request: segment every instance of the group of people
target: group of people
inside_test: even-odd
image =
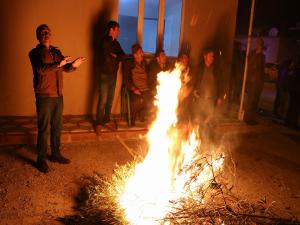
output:
[[[96,113],[95,131],[98,135],[105,126],[111,129],[117,129],[110,119],[119,65],[122,61],[123,75],[123,84],[130,95],[131,124],[135,125],[137,118],[142,121],[153,118],[155,110],[153,103],[157,85],[157,74],[162,71],[173,70],[175,63],[169,63],[163,49],[158,49],[153,60],[148,64],[144,58],[142,47],[138,44],[132,44],[132,58],[126,55],[117,39],[120,32],[120,25],[115,21],[109,21],[107,25],[107,32],[103,38],[100,51],[101,55],[100,61],[101,69],[99,76],[99,96]],[[63,56],[59,49],[51,45],[51,30],[45,23],[36,28],[36,34],[39,44],[29,53],[34,75],[33,79],[36,102],[38,133],[37,148],[38,152],[37,163],[37,168],[46,174],[49,170],[46,159],[48,137],[50,133],[51,156],[49,160],[60,163],[67,164],[71,161],[62,155],[60,149],[60,140],[62,125],[63,99],[62,90],[63,77],[62,73],[75,71],[85,60],[84,56],[73,60],[68,56]],[[176,61],[181,65],[181,73],[182,87],[179,102],[180,108],[178,112],[179,122],[198,124],[202,134],[207,135],[208,140],[212,137],[216,109],[223,101],[226,96],[224,92],[221,69],[213,48],[205,48],[203,52],[200,65],[195,68],[191,67],[188,52],[181,51]],[[252,76],[248,85],[249,98],[246,113],[246,121],[251,122],[262,87],[261,83],[262,73],[256,77]],[[251,73],[260,72],[264,62],[261,43],[257,49],[250,63],[254,69]]]
[[[107,25],[107,31],[102,41],[100,52],[101,50],[101,71],[99,75],[99,96],[96,113],[95,128],[96,133],[99,134],[104,126],[110,129],[117,129],[110,120],[119,63],[123,62],[123,78],[125,87],[130,94],[131,114],[131,124],[134,125],[137,118],[142,121],[152,116],[154,111],[153,102],[156,93],[157,81],[157,74],[162,71],[172,70],[174,64],[168,63],[164,49],[157,49],[154,60],[149,63],[145,61],[142,48],[139,44],[132,45],[132,56],[131,58],[126,55],[117,39],[120,32],[119,24],[115,21],[110,21]],[[33,71],[33,81],[36,100],[36,105],[38,132],[37,148],[38,152],[37,161],[37,167],[42,173],[47,173],[49,169],[47,162],[47,142],[50,132],[50,142],[51,152],[50,161],[66,164],[70,163],[70,160],[61,154],[61,137],[63,106],[63,96],[62,92],[63,82],[63,72],[71,72],[77,69],[86,59],[82,56],[74,60],[69,56],[64,56],[58,48],[51,45],[51,31],[48,25],[42,24],[36,28],[36,37],[39,42],[37,46],[30,51],[29,55]],[[181,64],[182,72],[183,94],[180,100],[181,109],[179,113],[179,118],[183,121],[193,121],[199,123],[203,121],[205,125],[210,123],[216,105],[220,104],[222,93],[220,89],[219,72],[219,68],[214,65],[214,52],[211,48],[204,51],[202,63],[199,70],[190,69],[189,56],[187,52],[181,52],[176,62]]]
[[[120,31],[119,24],[115,21],[110,21],[107,25],[107,32],[102,42],[102,47],[100,50],[102,55],[101,59],[100,86],[100,93],[98,102],[96,115],[95,130],[97,134],[100,134],[104,127],[114,130],[116,128],[116,124],[110,121],[111,111],[116,83],[117,74],[119,67],[119,63],[122,62],[123,72],[123,82],[130,96],[130,104],[131,124],[134,125],[137,117],[141,120],[145,120],[149,113],[154,108],[150,105],[152,104],[156,86],[157,73],[163,70],[168,70],[169,68],[166,62],[166,56],[164,50],[158,50],[155,55],[155,60],[149,65],[145,61],[142,47],[138,44],[132,45],[132,57],[128,57],[124,52],[120,44],[117,39]]]

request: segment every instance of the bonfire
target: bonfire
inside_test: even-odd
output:
[[[104,178],[98,175],[88,188],[89,195],[87,205],[87,213],[97,215],[110,224],[146,225],[189,224],[269,224],[264,221],[270,221],[273,225],[275,215],[266,200],[257,206],[240,200],[232,195],[226,185],[222,185],[218,180],[224,166],[224,154],[220,149],[210,148],[204,152],[201,146],[201,142],[198,128],[189,124],[185,126],[179,125],[177,115],[180,105],[180,97],[182,90],[182,83],[180,65],[176,65],[175,70],[168,72],[162,72],[158,74],[158,81],[157,94],[154,102],[157,108],[157,115],[146,136],[147,146],[146,151],[140,151],[129,149],[130,153],[134,156],[134,160],[122,166],[118,166],[110,178]]]

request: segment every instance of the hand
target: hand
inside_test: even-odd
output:
[[[117,58],[117,55],[113,53],[110,53],[111,56],[115,58]]]
[[[203,124],[207,124],[210,123],[211,119],[212,119],[212,115],[208,115],[203,122]]]
[[[137,95],[141,95],[141,93],[139,89],[135,88],[133,91],[133,93]]]
[[[193,93],[193,95],[197,98],[201,97],[200,96],[198,90],[194,90]]]
[[[218,106],[222,104],[222,99],[220,98],[217,99],[217,104]]]
[[[68,63],[69,63],[73,60],[72,59],[70,56],[66,56],[66,58],[65,56],[61,62],[60,61],[59,67],[62,67]]]
[[[76,59],[72,64],[72,65],[74,68],[78,68],[85,60],[86,62],[86,58],[82,57],[80,57]]]

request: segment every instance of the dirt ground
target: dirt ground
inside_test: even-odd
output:
[[[118,140],[113,141],[64,144],[63,153],[72,160],[71,165],[63,165],[49,162],[51,171],[46,175],[39,172],[34,165],[36,154],[34,146],[4,146],[0,148],[0,225],[35,225],[88,224],[71,221],[79,213],[77,208],[83,179],[97,174],[110,175],[117,164],[121,165],[131,160],[131,156]],[[300,131],[291,131],[277,125],[266,125],[244,132],[226,133],[221,141],[227,150],[227,160],[233,161],[235,166],[223,173],[228,173],[228,182],[232,184],[234,192],[243,199],[255,202],[264,199],[283,210],[285,217],[295,216],[300,220]],[[140,140],[125,140],[127,145],[136,149],[142,144]]]

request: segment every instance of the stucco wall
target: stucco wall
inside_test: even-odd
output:
[[[185,2],[184,21],[182,42],[184,48],[190,49],[191,62],[197,67],[202,56],[202,50],[206,47],[213,47],[217,49],[219,54],[221,54],[220,58],[222,63],[225,86],[228,90],[228,85],[232,60],[232,54],[235,31],[238,0],[212,0],[208,1],[200,0],[195,1],[187,0]]]
[[[106,17],[117,18],[117,8],[114,4],[118,1],[112,0],[90,0],[86,1],[78,0],[43,0],[45,1],[31,0],[22,1],[18,0],[2,0],[0,4],[1,26],[1,38],[0,42],[1,46],[0,83],[0,116],[9,115],[35,115],[34,94],[33,90],[31,65],[28,56],[28,52],[38,43],[35,36],[35,30],[38,25],[44,23],[48,24],[52,30],[52,44],[59,47],[64,55],[69,55],[75,58],[82,55],[88,59],[78,70],[70,74],[65,73],[64,80],[64,114],[71,114],[76,115],[90,113],[96,93],[95,92],[94,78],[95,64],[94,59],[97,43],[97,34],[100,37],[103,22]]]
[[[70,74],[65,74],[64,81],[64,114],[80,115],[94,113],[97,95],[95,74],[97,70],[97,48],[106,18],[118,19],[118,0],[46,0],[42,1],[32,0],[21,1],[17,0],[1,0],[0,5],[1,32],[0,39],[1,50],[0,63],[0,116],[14,115],[21,116],[35,115],[34,95],[32,85],[32,70],[28,56],[28,52],[37,44],[35,29],[39,24],[47,23],[52,30],[52,42],[54,46],[59,46],[64,55],[69,55],[73,57],[83,56],[88,59],[78,70]],[[190,43],[192,60],[196,65],[200,58],[201,49],[208,41],[213,40],[222,51],[222,56],[226,65],[225,69],[230,67],[237,5],[237,0],[225,1],[221,0],[201,1],[185,0],[185,7],[183,31],[183,41]]]

